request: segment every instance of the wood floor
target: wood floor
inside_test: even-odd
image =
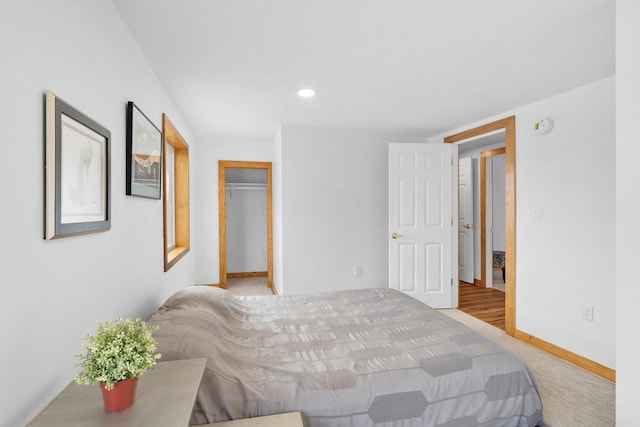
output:
[[[505,330],[505,293],[495,289],[489,288],[484,288],[463,282],[459,282],[459,304],[458,309],[481,320],[499,328]]]

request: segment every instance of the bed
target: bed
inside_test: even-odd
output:
[[[292,296],[263,296],[237,297],[219,288],[196,286],[179,291],[167,300],[149,319],[149,324],[160,326],[155,336],[163,360],[205,357],[207,362],[191,421],[198,424],[295,411],[301,411],[305,427],[372,426],[440,426],[444,427],[509,426],[544,426],[541,400],[533,374],[519,357],[456,321],[403,293],[389,289],[371,289]]]

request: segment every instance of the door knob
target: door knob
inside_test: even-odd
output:
[[[391,237],[394,239],[396,239],[400,237],[404,236],[404,235],[396,233],[397,232],[395,232],[391,234]]]
[[[471,229],[474,227],[470,224],[465,224],[463,227],[467,229]]]

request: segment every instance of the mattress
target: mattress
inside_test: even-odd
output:
[[[529,369],[519,357],[453,319],[401,292],[389,289],[371,289],[290,296],[261,296],[239,297],[217,288],[198,286],[179,291],[167,300],[148,321],[160,327],[155,336],[163,360],[206,357],[207,364],[190,423],[198,424],[296,411],[301,411],[305,427],[342,426],[439,426],[443,427],[510,426],[543,426],[542,406],[536,382]]]

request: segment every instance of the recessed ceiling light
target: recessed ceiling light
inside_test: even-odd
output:
[[[304,89],[299,89],[297,92],[298,96],[302,97],[303,98],[309,98],[315,96],[315,90],[308,88],[302,88]]]

